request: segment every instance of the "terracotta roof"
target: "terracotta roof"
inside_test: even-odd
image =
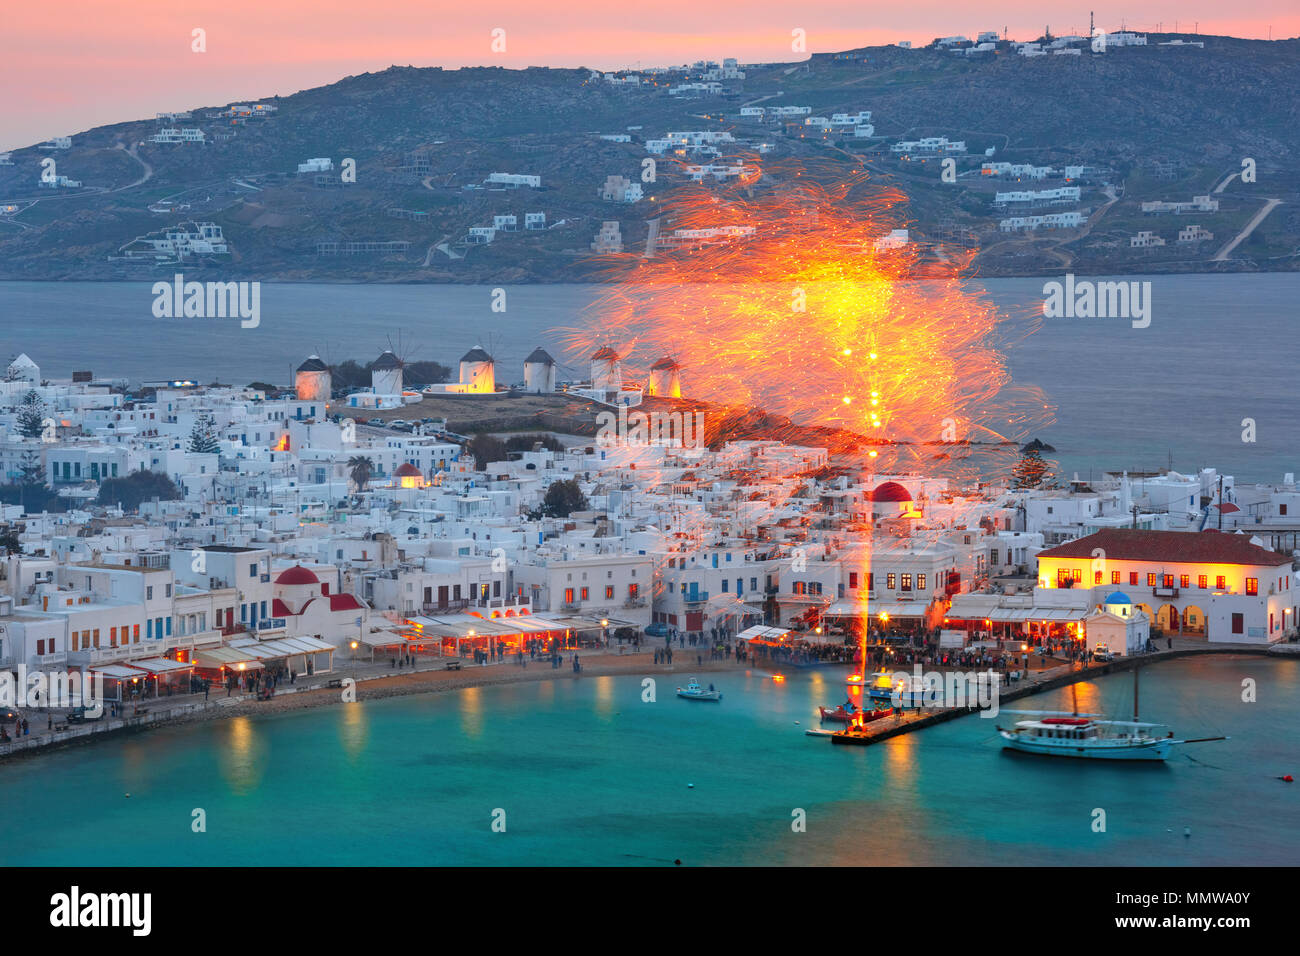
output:
[[[680,365],[670,357],[665,356],[651,366],[651,370],[669,369],[680,368]]]
[[[296,565],[283,572],[275,579],[275,583],[281,585],[290,585],[319,584],[319,580],[313,572],[300,565]]]
[[[1216,534],[1197,532],[1106,529],[1090,535],[1040,552],[1039,558],[1093,558],[1094,549],[1104,550],[1106,559],[1135,561],[1275,566],[1291,564],[1291,558],[1251,543],[1249,536],[1242,534]]]
[[[393,470],[394,477],[417,477],[423,475],[419,468],[409,463],[404,463]]]
[[[608,347],[602,347],[592,355],[592,360],[617,360],[621,357],[614,350]]]
[[[362,606],[352,594],[343,593],[345,594],[334,594],[329,596],[330,606],[330,611],[340,611],[361,610]]]

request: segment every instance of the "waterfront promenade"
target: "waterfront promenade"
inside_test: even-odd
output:
[[[567,652],[560,667],[552,668],[547,660],[529,660],[524,668],[512,660],[480,665],[464,661],[460,670],[447,670],[447,658],[431,658],[412,667],[394,669],[388,662],[337,660],[334,672],[299,678],[293,685],[282,684],[270,700],[259,700],[254,693],[231,693],[214,687],[210,695],[192,694],[147,699],[144,712],[134,716],[126,704],[127,715],[68,725],[65,711],[25,710],[31,733],[0,745],[0,758],[37,753],[48,747],[87,742],[102,734],[146,729],[167,724],[292,711],[344,703],[346,689],[359,701],[534,681],[606,676],[651,676],[662,678],[658,694],[672,694],[673,680],[683,681],[692,674],[725,671],[781,672],[789,667],[764,661],[698,660],[690,648],[676,653],[674,665],[656,664],[652,653],[613,648],[580,651],[581,673],[572,671],[572,652]],[[1266,645],[1213,645],[1200,641],[1174,639],[1173,648],[1086,666],[1053,659],[1032,661],[1046,666],[1028,670],[1022,680],[1000,686],[999,707],[1030,695],[1173,658],[1209,654],[1300,656],[1300,644]],[[867,724],[867,736],[873,743],[969,714],[974,707],[912,710]],[[356,684],[350,688],[333,687],[349,677]],[[896,668],[910,673],[910,666]]]
[[[388,663],[336,658],[333,672],[298,678],[294,684],[282,683],[269,700],[259,700],[255,693],[236,692],[228,696],[225,688],[214,685],[210,692],[148,699],[140,702],[143,713],[133,714],[133,704],[123,704],[124,716],[103,718],[78,724],[68,724],[65,710],[22,709],[22,715],[29,721],[30,733],[0,745],[0,758],[34,752],[48,747],[85,742],[101,734],[144,729],[165,724],[290,711],[343,703],[348,689],[358,701],[414,694],[443,692],[519,682],[606,676],[663,676],[659,693],[672,693],[671,679],[683,681],[692,674],[751,668],[752,663],[737,663],[734,659],[709,660],[707,653],[699,664],[694,647],[676,651],[673,665],[655,664],[652,652],[633,653],[630,646],[578,651],[581,673],[572,669],[573,651],[566,652],[559,668],[552,668],[547,659],[528,660],[523,668],[513,660],[478,665],[462,659],[461,669],[447,670],[447,658],[432,657],[407,667],[395,668]],[[333,686],[348,678],[356,682],[352,688]]]

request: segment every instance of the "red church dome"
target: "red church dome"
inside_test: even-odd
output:
[[[895,482],[890,481],[882,484],[873,490],[870,495],[870,500],[874,502],[886,502],[903,503],[912,501],[913,497],[903,486]]]
[[[404,463],[393,470],[393,475],[398,478],[405,477],[421,477],[422,473],[419,468],[409,463]]]
[[[316,585],[320,583],[316,575],[308,569],[300,565],[295,565],[280,574],[275,580],[276,584],[289,586],[296,585]]]

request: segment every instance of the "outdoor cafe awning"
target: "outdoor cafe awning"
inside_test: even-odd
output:
[[[156,675],[191,670],[192,663],[181,662],[165,658],[155,657],[145,659],[130,661],[130,667],[139,668]]]
[[[757,625],[743,630],[737,635],[737,639],[743,641],[766,643],[774,643],[782,641],[792,633],[791,629]]]
[[[358,640],[363,644],[372,647],[382,647],[401,646],[406,644],[408,639],[405,635],[388,629],[383,629],[378,631],[362,635]]]
[[[872,602],[865,604],[854,602],[837,602],[826,609],[823,616],[828,617],[880,618],[883,613],[891,619],[906,618],[923,618],[926,614],[929,605],[918,602]]]
[[[119,680],[128,679],[134,679],[149,676],[145,671],[120,664],[104,664],[89,667],[90,671],[101,674],[105,677]]]
[[[196,653],[195,660],[199,666],[210,669],[218,669],[224,667],[236,669],[250,670],[262,668],[263,664],[257,656],[248,652],[246,647],[224,646],[215,648],[202,650]]]

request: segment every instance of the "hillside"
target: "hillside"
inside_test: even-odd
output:
[[[178,265],[131,242],[179,223],[200,220],[220,225],[228,249],[184,258],[185,273],[221,279],[499,283],[588,281],[609,276],[608,263],[590,251],[602,221],[618,220],[625,249],[640,251],[658,209],[691,184],[674,163],[659,161],[659,174],[634,204],[602,200],[597,193],[608,175],[640,182],[647,141],[673,130],[729,130],[737,140],[703,163],[749,155],[762,143],[783,160],[818,157],[869,170],[875,182],[897,186],[908,198],[903,221],[920,244],[956,243],[980,250],[971,267],[984,275],[1296,269],[1300,238],[1300,42],[1183,36],[1205,46],[1160,46],[1174,36],[1152,34],[1148,45],[1080,55],[1021,57],[1005,43],[981,55],[881,47],[815,56],[803,63],[750,66],[720,94],[691,99],[668,95],[673,85],[699,78],[681,74],[616,85],[585,70],[399,67],[260,102],[275,108],[269,117],[218,115],[234,104],[193,108],[188,118],[126,122],[74,134],[70,149],[16,149],[0,175],[0,279],[97,279],[170,277]],[[1077,201],[1029,209],[994,205],[996,191],[1061,187],[1064,178],[1028,182],[979,175],[981,163],[991,161],[1089,169]],[[739,116],[745,104],[808,106],[814,116],[870,110],[874,136],[859,137],[807,127],[797,120],[760,125]],[[940,136],[965,142],[954,183],[943,183],[938,155],[890,150],[898,142]],[[1077,210],[1078,226],[1006,232],[1003,219]],[[1182,201],[1209,193],[1219,208],[1187,215],[1142,213],[1143,200]],[[542,188],[485,188],[484,181],[495,172],[540,175]],[[515,215],[519,232],[497,231],[489,244],[468,244],[469,229]],[[153,143],[149,139],[165,128],[202,129],[204,143]],[[46,158],[69,185],[38,186]],[[1280,200],[1238,245],[1226,248],[1272,199]],[[298,174],[299,163],[328,156],[332,170]],[[1150,229],[1166,244],[1136,249],[1130,239]],[[1179,243],[1179,233],[1196,224],[1213,238]],[[525,230],[527,213],[545,213],[546,229]],[[348,242],[391,244],[346,255]],[[344,182],[343,159],[355,160],[355,182]],[[1256,182],[1233,178],[1252,159]]]

